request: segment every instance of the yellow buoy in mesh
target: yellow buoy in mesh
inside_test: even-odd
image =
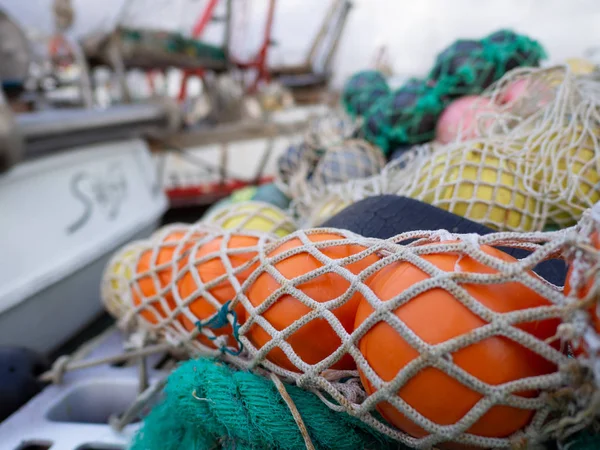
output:
[[[325,222],[336,214],[344,209],[352,203],[341,199],[337,197],[334,197],[317,206],[317,207],[311,216],[310,222],[311,226],[319,226]]]
[[[261,202],[253,201],[234,203],[224,206],[205,219],[204,222],[213,224],[226,230],[239,231],[254,231],[270,233],[282,237],[296,231],[296,226],[293,220],[283,211],[276,206]]]
[[[121,319],[134,307],[130,297],[131,293],[130,284],[135,274],[135,266],[139,258],[140,253],[149,247],[145,241],[135,241],[128,244],[115,253],[105,268],[102,280],[101,289],[101,299],[106,309],[111,315],[117,319]]]
[[[543,136],[533,136],[529,141],[537,144],[531,147],[536,163],[534,163],[535,177],[541,185],[541,190],[547,195],[549,206],[549,219],[562,228],[574,225],[581,217],[584,211],[600,201],[600,142],[594,130],[578,128],[570,131],[562,130]]]
[[[573,73],[579,75],[584,75],[593,73],[595,70],[595,64],[588,60],[583,58],[570,58],[565,61],[568,66]]]
[[[417,174],[415,184],[408,195],[413,198],[421,200],[458,215],[499,230],[524,231],[539,230],[543,225],[539,215],[541,206],[537,198],[526,189],[523,177],[524,168],[517,158],[511,158],[511,151],[518,149],[506,147],[502,156],[496,155],[494,145],[478,140],[473,140],[462,144],[445,147],[432,155],[432,159],[424,164]]]

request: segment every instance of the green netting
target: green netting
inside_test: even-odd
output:
[[[386,155],[392,150],[402,145],[422,143],[431,140],[434,136],[437,119],[445,107],[445,103],[438,94],[435,88],[429,85],[426,80],[412,79],[400,88],[379,101],[366,113],[363,131],[366,139],[381,148]]]
[[[559,447],[562,450],[596,450],[600,449],[600,434],[587,430],[578,433],[568,440]]]
[[[538,66],[541,60],[546,57],[545,51],[538,42],[509,30],[499,30],[480,40],[457,40],[438,55],[434,66],[429,75],[429,79],[436,82],[439,94],[454,97],[464,95],[479,94],[509,71],[517,67],[525,67]]]
[[[360,115],[365,112],[368,107],[365,103],[371,99],[371,95],[367,93],[373,93],[372,95],[381,96],[380,92],[389,92],[389,88],[384,76],[380,72],[372,70],[358,72],[350,77],[346,82],[343,88],[342,95],[342,104],[345,110],[352,116]],[[358,112],[359,108],[362,112]]]
[[[389,95],[390,91],[389,87],[378,87],[366,90],[366,91],[359,93],[352,99],[348,113],[353,117],[363,116],[371,107],[381,99]]]
[[[511,30],[503,29],[493,33],[481,40],[484,48],[488,50],[494,59],[496,64],[497,69],[496,78],[498,79],[507,72],[517,67],[535,67],[539,66],[540,62],[547,57],[545,50],[540,43],[526,36],[515,33]]]
[[[306,443],[288,405],[272,380],[246,371],[234,370],[222,363],[206,359],[186,361],[170,375],[165,390],[165,399],[153,409],[144,421],[143,426],[134,438],[131,450],[207,450],[215,448],[300,450],[306,448]],[[291,385],[283,385],[292,400],[306,427],[312,443],[316,449],[354,450],[367,448],[378,449],[407,449],[345,413],[332,410],[314,394]]]
[[[439,54],[428,78],[435,82],[439,92],[446,96],[453,97],[480,93],[497,79],[497,67],[494,59],[480,42],[468,40],[458,40]]]
[[[139,45],[170,53],[184,54],[190,56],[200,59],[207,59],[215,61],[226,61],[225,53],[223,49],[219,47],[201,42],[184,36],[180,33],[141,29],[120,29],[120,36],[125,45]]]

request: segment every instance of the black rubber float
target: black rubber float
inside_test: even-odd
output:
[[[405,197],[390,195],[382,195],[367,198],[349,206],[325,222],[320,226],[345,229],[366,237],[386,239],[401,233],[418,230],[433,230],[444,229],[454,233],[475,233],[483,235],[495,232],[493,229],[428,204]],[[539,275],[557,286],[564,285],[567,269],[566,263],[562,260],[552,259],[541,263],[533,270]],[[531,253],[522,249],[499,247],[504,251],[519,260],[525,257]]]

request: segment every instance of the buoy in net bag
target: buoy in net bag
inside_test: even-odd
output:
[[[313,365],[330,356],[341,344],[341,340],[327,320],[323,318],[310,320],[284,340],[290,344],[297,356],[307,364]],[[273,268],[289,281],[320,268],[324,265],[307,251],[299,248],[303,245],[299,238],[294,238],[274,248],[267,256],[271,258],[293,249],[299,249],[299,252],[273,264]],[[290,293],[280,291],[272,304],[261,315],[276,331],[282,331],[314,310]],[[350,282],[341,275],[331,272],[327,272],[295,286],[300,291],[316,302],[325,303],[343,295],[350,287]],[[248,288],[247,296],[254,308],[258,307],[283,286],[267,272],[263,271]],[[332,312],[347,332],[351,333],[358,304],[363,295],[356,292],[337,308],[330,308]],[[316,250],[334,260],[346,258],[364,251],[365,247],[347,241]],[[300,371],[280,347],[276,346],[266,354],[266,359],[282,368],[295,372]],[[245,335],[258,350],[271,341],[271,334],[257,323],[254,323]],[[378,261],[378,256],[370,255],[344,266],[355,275]],[[337,241],[346,239],[343,235],[333,234],[326,231],[306,234],[311,242]],[[355,368],[355,362],[350,355],[346,354],[329,368],[343,370]]]
[[[101,295],[103,303],[106,309],[114,318],[119,319],[125,316],[133,307],[130,289],[130,284],[134,276],[136,266],[140,253],[148,249],[148,245],[146,241],[135,241],[128,244],[114,254],[105,269],[103,276],[101,289],[102,291]]]
[[[554,364],[519,343],[500,335],[494,335],[447,354],[447,360],[484,383],[494,386],[554,372],[557,368]],[[486,324],[484,320],[442,287],[432,287],[402,304],[392,313],[421,340],[430,345],[441,344],[466,334]],[[478,392],[440,369],[427,365],[416,373],[397,391],[397,395],[423,416],[439,425],[452,425],[462,419],[484,396]],[[359,349],[375,373],[384,381],[390,381],[405,367],[419,356],[419,352],[387,322],[382,320],[367,331],[358,343]],[[551,305],[549,301],[518,282],[486,284],[458,283],[480,304],[496,313],[507,313],[518,310]],[[409,262],[400,261],[387,266],[366,281],[379,299],[385,302],[409,288],[430,278],[428,274]],[[533,410],[501,405],[495,405],[484,414],[465,432],[487,437],[506,437],[526,426],[533,416]],[[421,259],[446,272],[453,272],[493,274],[497,271],[464,254],[437,253],[421,255]],[[380,402],[376,407],[388,422],[416,438],[430,434],[387,402]],[[554,336],[560,320],[554,318],[535,322],[515,324],[518,328],[541,340]],[[355,329],[359,327],[374,311],[368,300],[362,299],[358,308]],[[511,262],[516,260],[501,251],[488,246],[481,246],[484,252],[502,261]],[[377,390],[361,370],[361,379],[368,395]],[[525,391],[512,394],[527,398],[536,396],[535,392]]]
[[[328,148],[323,156],[315,167],[311,183],[318,185],[326,185],[343,183],[355,179],[360,179],[369,177],[380,173],[385,164],[385,160],[380,150],[361,140],[348,140],[335,147]]]
[[[433,231],[443,229],[453,233],[467,234],[472,233],[483,235],[495,232],[495,230],[478,223],[420,201],[405,197],[390,195],[382,195],[365,198],[347,207],[323,223],[321,226],[348,230],[363,236],[386,239],[405,232],[423,230]],[[542,262],[535,267],[534,271],[548,281],[558,286],[563,286],[567,270],[565,261],[556,259],[551,259]],[[503,251],[518,259],[526,257],[531,252],[521,249],[503,247]]]
[[[535,177],[546,186],[551,186],[553,196],[557,192],[563,197],[549,202],[549,219],[563,228],[574,225],[581,217],[584,211],[593,206],[600,200],[600,151],[598,139],[593,130],[583,130],[579,126],[576,131],[569,131],[560,128],[556,133],[537,139],[537,145],[531,149],[533,154],[545,152],[536,168]]]
[[[226,230],[237,231],[253,231],[269,233],[282,237],[293,232],[296,228],[291,218],[288,217],[285,212],[273,205],[261,202],[249,201],[250,202],[233,203],[220,208],[204,220],[205,223],[217,226]]]
[[[189,225],[170,225],[156,232],[148,242],[148,248],[140,253],[135,269],[135,277],[130,285],[133,303],[135,307],[142,305],[138,315],[154,326],[167,317],[169,309],[174,308],[174,301],[168,288],[178,267],[173,263],[184,254],[204,234],[190,231]]]
[[[227,258],[233,269],[243,268],[234,275],[241,285],[256,268],[259,263],[255,262],[247,267],[244,266],[257,254],[258,237],[232,234],[225,243],[223,236],[218,236],[192,250],[191,255],[185,258],[179,271],[181,275],[176,283],[177,297],[177,302],[186,303],[189,314],[179,314],[178,319],[188,331],[194,330],[198,321],[206,321],[212,318],[225,303],[234,299],[237,291],[228,278],[223,276],[228,273],[223,260]],[[230,324],[220,328],[211,329],[216,336],[228,336],[228,345],[232,347],[237,346]],[[235,309],[238,323],[242,324],[245,320],[245,310],[239,302]],[[205,334],[199,334],[198,339],[205,346],[215,349],[215,345]],[[212,282],[216,284],[206,289],[206,285]],[[242,249],[248,250],[240,252],[233,252]],[[223,280],[217,282],[222,276]]]
[[[408,193],[409,197],[419,199],[438,207],[502,231],[534,231],[540,228],[542,223],[540,216],[541,206],[539,200],[527,192],[524,183],[524,164],[510,157],[508,149],[503,149],[500,158],[495,151],[500,151],[496,146],[479,139],[454,145],[437,152],[416,172],[417,181],[413,190]]]
[[[471,95],[459,98],[448,105],[442,113],[437,123],[436,130],[436,140],[444,144],[457,141],[465,141],[481,135],[480,131],[484,132],[494,124],[494,114],[498,112],[497,108],[490,99],[484,97]]]
[[[309,220],[309,223],[315,226],[320,226],[328,219],[351,204],[349,200],[344,200],[334,197],[317,206],[315,210],[313,211]]]

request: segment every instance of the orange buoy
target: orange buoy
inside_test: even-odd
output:
[[[484,382],[493,385],[550,373],[557,369],[554,364],[510,339],[500,336],[493,336],[463,348],[449,355],[457,366]],[[441,288],[432,288],[416,296],[396,309],[393,313],[422,340],[433,345],[458,337],[486,324],[484,320],[472,312],[449,292]],[[453,425],[464,417],[481,398],[480,394],[438,369],[426,366],[399,389],[398,396],[422,415],[438,425]],[[387,323],[382,321],[369,329],[359,342],[359,349],[374,371],[383,381],[391,381],[403,367],[419,356],[419,352]],[[498,284],[473,284],[463,283],[462,287],[485,307],[499,313],[550,305],[549,301],[517,281]],[[402,261],[389,265],[368,279],[367,283],[381,300],[388,301],[416,283],[427,280],[430,276],[411,263]],[[468,429],[468,433],[489,437],[505,437],[526,426],[532,417],[534,411],[501,405],[493,407]],[[426,261],[447,272],[455,271],[490,274],[497,271],[466,255],[439,253],[420,256]],[[381,402],[376,407],[387,421],[414,437],[423,437],[429,433],[404,415],[388,402]],[[555,335],[559,319],[548,319],[540,322],[519,324],[519,328],[542,340]],[[360,326],[373,312],[371,305],[363,299],[358,308],[355,327]],[[483,245],[481,249],[488,254],[507,262],[517,261],[502,251]],[[362,371],[359,375],[368,394],[376,390]],[[519,392],[522,397],[533,397],[536,392]]]
[[[139,277],[136,282],[140,292],[132,285],[132,301],[137,307],[147,299],[155,296],[169,285],[174,275],[173,267],[169,265],[175,258],[180,256],[187,250],[193,246],[196,241],[202,237],[203,233],[193,233],[189,235],[187,230],[176,230],[166,234],[157,241],[148,241],[148,249],[142,252],[137,263],[135,271]],[[139,313],[148,322],[155,325],[162,319],[166,318],[167,314],[159,300],[154,300],[145,305],[155,308],[158,318],[151,308],[144,307]],[[171,294],[165,293],[164,298],[169,307],[174,307],[174,302]],[[152,273],[156,274],[157,282],[153,278]],[[138,294],[141,293],[142,299]]]
[[[188,305],[189,311],[200,321],[208,320],[218,312],[218,307],[202,294],[190,270],[195,270],[203,284],[207,284],[225,274],[226,270],[221,258],[228,258],[233,268],[238,268],[252,259],[257,253],[258,237],[233,234],[226,245],[228,249],[248,248],[247,252],[226,255],[221,249],[224,237],[219,236],[199,247],[194,256],[194,261],[198,261],[202,258],[209,257],[206,261],[195,263],[191,268],[187,259],[183,262],[182,267],[186,266],[186,272],[177,283],[177,288],[182,301],[191,301]],[[234,287],[227,278],[208,290],[220,305],[234,299],[237,293]],[[235,276],[241,285],[257,267],[258,261]],[[192,331],[197,325],[182,313],[178,318],[182,324],[188,331]],[[240,302],[235,309],[239,323],[245,323],[245,310]],[[212,330],[216,336],[232,334],[232,326],[228,325],[222,328]],[[214,344],[205,335],[200,334],[197,339],[207,347],[215,348]],[[228,342],[231,347],[237,345],[232,335]]]
[[[342,344],[339,337],[326,319],[320,318],[311,320],[286,339],[300,358],[308,364],[316,364],[332,354]],[[282,293],[262,315],[276,330],[281,331],[313,310],[291,295]],[[350,283],[342,276],[332,272],[328,272],[296,286],[301,291],[316,302],[323,303],[339,297],[350,287]],[[304,250],[273,265],[286,279],[290,280],[322,267],[322,263]],[[263,272],[248,289],[247,296],[254,307],[258,307],[274,292],[282,286],[268,272]],[[347,331],[351,333],[357,308],[363,294],[357,292],[346,303],[331,311]],[[320,252],[332,259],[342,259],[364,251],[365,247],[349,242],[319,249]],[[245,335],[259,350],[271,340],[271,335],[258,324],[253,324]],[[279,347],[275,347],[265,356],[268,360],[287,370],[298,372],[299,370]],[[357,274],[380,259],[374,255],[370,255],[345,267],[353,273]],[[289,250],[302,246],[300,238],[294,238],[273,249],[268,256],[273,257]],[[307,235],[312,242],[335,241],[345,239],[342,235],[322,232]],[[337,369],[352,369],[356,367],[354,359],[347,353],[330,368]]]

